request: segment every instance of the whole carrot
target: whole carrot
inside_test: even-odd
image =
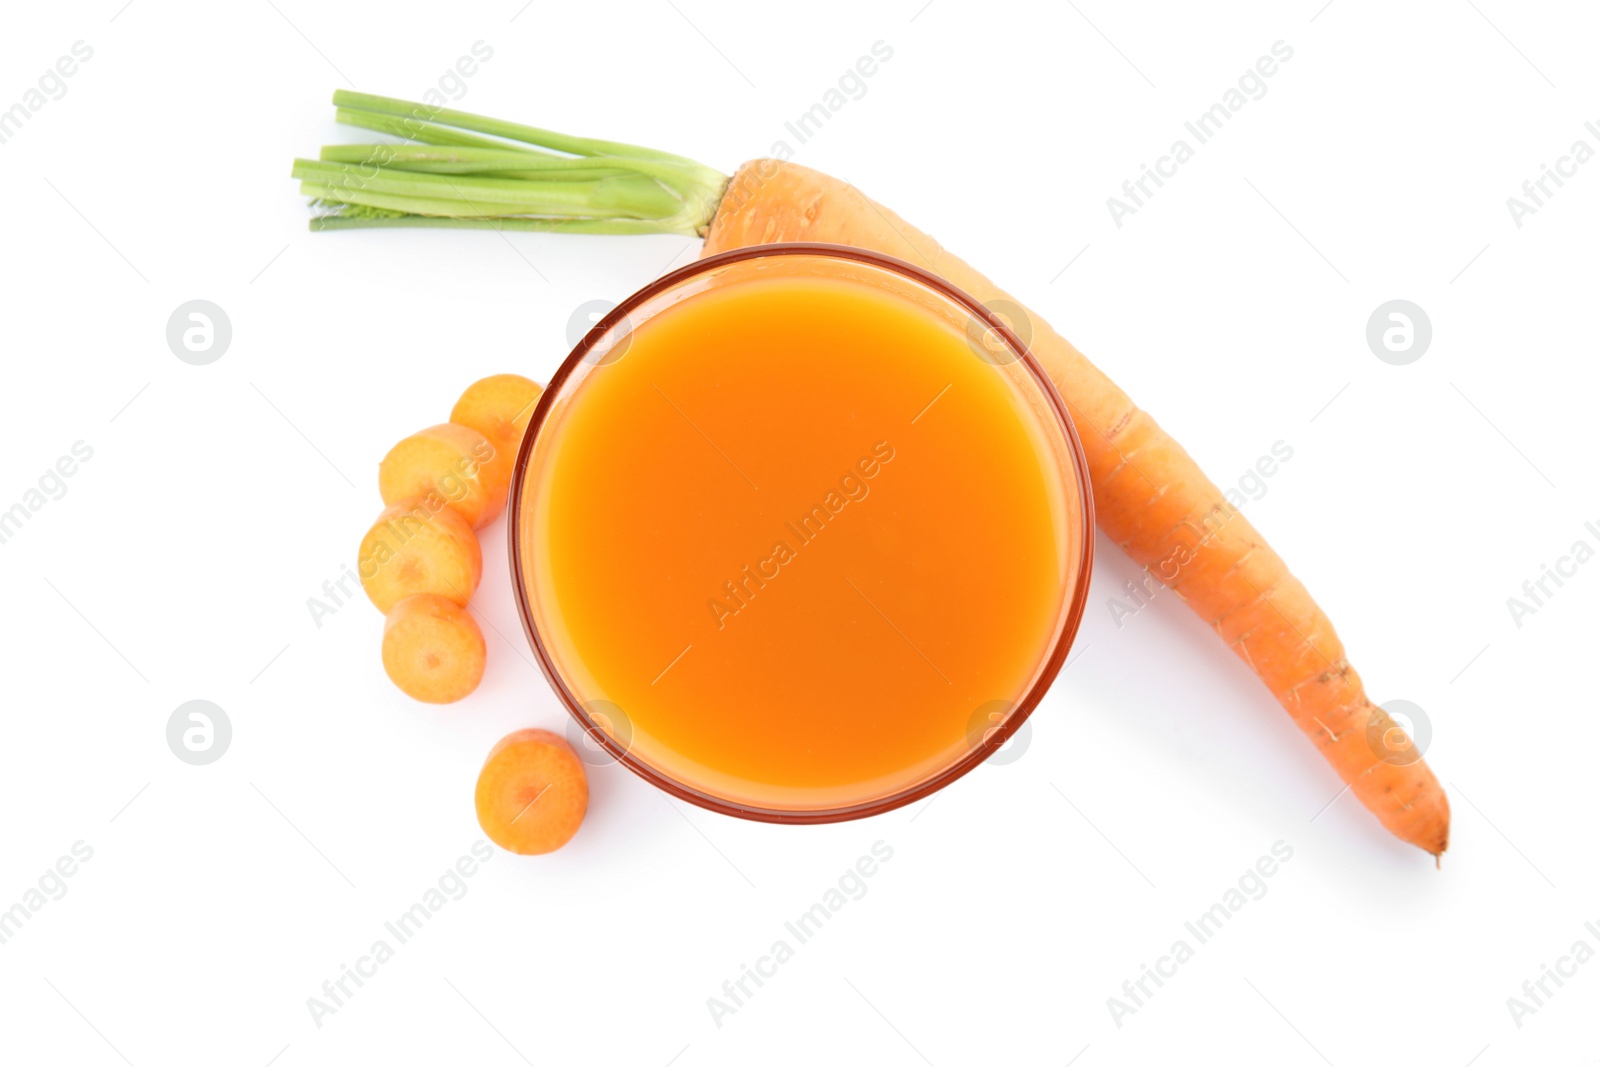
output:
[[[1125,552],[1172,588],[1259,676],[1365,806],[1396,836],[1438,856],[1448,845],[1449,804],[1437,779],[1404,737],[1387,713],[1370,701],[1329,620],[1281,558],[1172,437],[1073,346],[1035,315],[1029,346],[1067,403],[1087,453],[1098,524]],[[702,255],[753,244],[801,240],[845,244],[893,255],[925,267],[989,305],[1021,307],[1020,303],[930,237],[843,181],[793,163],[756,159],[738,169],[711,224]]]
[[[847,183],[787,161],[751,160],[730,178],[683,157],[631,145],[592,140],[426,105],[341,91],[334,96],[340,121],[434,146],[356,145],[325,148],[321,161],[297,161],[294,175],[326,213],[312,220],[313,230],[382,227],[455,227],[614,234],[669,232],[706,236],[704,254],[772,242],[809,241],[857,246],[901,258],[930,270],[989,305],[1009,307],[1031,318],[1031,349],[1067,403],[1087,453],[1098,522],[1110,537],[1184,599],[1258,675],[1354,793],[1397,836],[1439,857],[1449,844],[1449,804],[1441,786],[1399,726],[1368,698],[1330,621],[1281,559],[1176,442],[1073,346],[984,276],[925,234]]]

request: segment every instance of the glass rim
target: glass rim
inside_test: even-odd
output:
[[[568,354],[543,391],[524,434],[513,469],[507,512],[508,557],[517,609],[526,636],[547,682],[587,737],[617,762],[662,791],[710,811],[754,821],[784,824],[818,824],[853,820],[892,811],[938,792],[980,765],[1017,733],[1052,686],[1066,660],[1086,610],[1093,558],[1095,518],[1087,455],[1064,400],[1027,345],[1004,320],[982,302],[940,276],[896,257],[850,246],[817,242],[779,242],[742,247],[705,257],[645,284],[602,316]],[[631,751],[595,722],[561,676],[536,625],[521,545],[524,488],[535,442],[562,387],[611,328],[660,295],[719,268],[750,260],[791,255],[851,261],[877,268],[921,284],[983,322],[1006,343],[1046,397],[1071,456],[1083,520],[1078,542],[1079,564],[1062,628],[1034,681],[1004,722],[964,755],[926,777],[887,796],[851,805],[813,809],[768,808],[741,804],[701,791],[632,756]]]

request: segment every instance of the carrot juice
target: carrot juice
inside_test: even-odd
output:
[[[634,764],[698,797],[743,814],[847,812],[901,796],[956,766],[1058,669],[1088,553],[1085,495],[1070,431],[1031,364],[975,345],[972,315],[927,284],[869,264],[812,254],[747,260],[696,278],[653,300],[605,355],[574,358],[535,423],[519,469],[513,541],[531,630],[556,688],[602,723]]]

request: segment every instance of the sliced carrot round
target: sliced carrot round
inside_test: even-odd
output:
[[[461,395],[450,414],[450,421],[476,430],[484,435],[497,451],[496,462],[504,466],[506,479],[509,484],[512,467],[535,408],[544,388],[536,382],[520,375],[507,373],[489,376],[473,383]]]
[[[437,498],[413,498],[393,504],[381,513],[361,542],[358,559],[358,572],[363,588],[375,606],[386,614],[401,599],[423,593],[434,593],[464,606],[479,584],[482,568],[481,548],[473,530],[460,515]]]
[[[548,853],[561,847],[576,834],[587,809],[588,788],[584,764],[562,737],[545,729],[524,729],[508,735],[493,747],[477,780],[475,803],[480,825],[492,842],[513,853],[528,855]]]
[[[485,668],[486,648],[480,629],[464,607],[443,596],[425,593],[399,600],[387,614],[382,645],[382,657],[386,673],[401,690],[416,700],[440,704],[458,701],[477,689]]]
[[[414,434],[395,445],[379,464],[379,491],[386,506],[406,499],[435,497],[448,503],[474,529],[482,528],[496,517],[505,505],[510,473],[493,444],[480,432],[456,423],[442,423]]]

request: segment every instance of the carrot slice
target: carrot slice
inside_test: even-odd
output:
[[[508,484],[515,458],[543,389],[538,383],[520,375],[507,373],[489,376],[473,383],[465,390],[451,411],[450,421],[477,430],[485,436],[497,451],[496,462],[503,465]]]
[[[361,542],[358,559],[358,574],[369,599],[385,615],[401,599],[423,593],[437,594],[464,606],[480,582],[482,567],[481,547],[472,529],[461,516],[437,498],[412,498],[395,503],[381,513]]]
[[[587,811],[588,787],[583,763],[562,737],[546,729],[524,729],[505,736],[490,752],[477,780],[475,804],[480,825],[492,842],[511,852],[525,855],[544,854],[560,848],[575,835]]]
[[[382,643],[382,658],[386,673],[403,692],[419,701],[443,704],[460,700],[475,690],[484,673],[486,650],[481,631],[464,607],[442,596],[424,593],[399,600],[387,614]]]
[[[384,503],[389,506],[406,499],[438,496],[456,510],[475,530],[483,527],[495,518],[505,506],[510,471],[497,458],[499,454],[494,445],[480,432],[455,423],[442,423],[414,434],[395,445],[379,464],[379,488]]]

